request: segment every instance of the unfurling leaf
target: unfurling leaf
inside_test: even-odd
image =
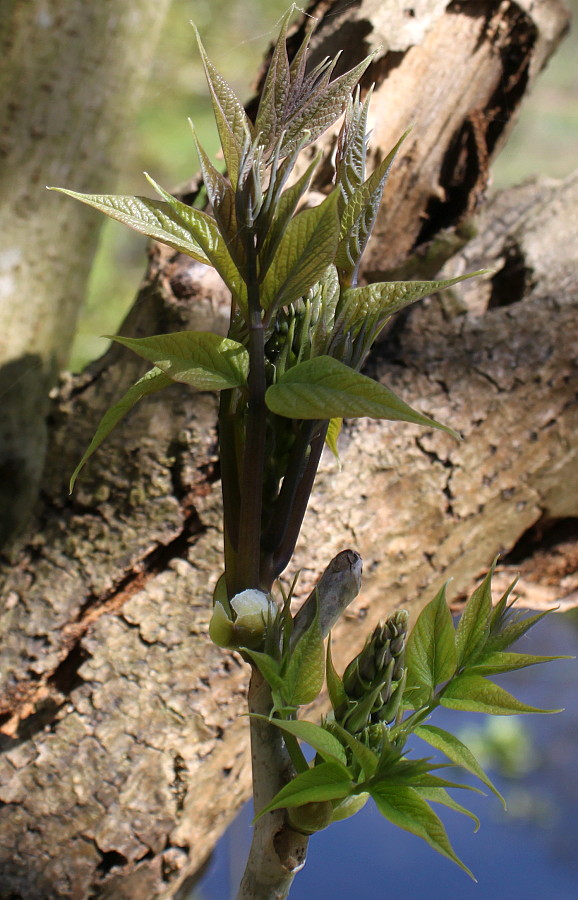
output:
[[[337,360],[327,356],[321,356],[301,363],[286,371],[276,384],[269,386],[266,395],[266,404],[272,412],[285,417],[297,419],[325,420],[341,417],[356,417],[365,416],[378,419],[402,420],[427,427],[439,428],[457,437],[453,430],[414,410],[383,385],[355,371]]]
[[[474,661],[486,644],[490,631],[490,621],[492,609],[491,581],[495,568],[496,560],[480,586],[475,590],[465,606],[459,621],[456,633],[456,646],[458,658],[458,666],[463,667]]]
[[[158,368],[154,368],[148,372],[127,391],[124,396],[105,413],[99,424],[95,434],[90,444],[72,475],[69,488],[71,493],[79,473],[89,459],[110,433],[135,405],[142,398],[157,392],[173,383],[171,379]]]
[[[446,601],[444,586],[435,597],[421,612],[411,632],[407,643],[405,660],[408,671],[406,692],[409,704],[419,703],[419,699],[423,698],[427,702],[431,697],[437,685],[446,681],[454,675],[456,667],[455,634],[451,614]]]
[[[143,358],[151,362],[173,381],[182,382],[202,391],[226,389],[243,385],[247,378],[249,363],[248,353],[242,344],[210,332],[200,332],[192,331],[159,335],[138,339],[115,336],[111,339],[127,347]]]
[[[341,217],[341,226],[339,247],[336,257],[336,265],[344,271],[353,273],[357,268],[374,226],[388,174],[398,150],[408,133],[406,131],[395,146],[365,182],[356,188],[345,204]]]
[[[318,695],[323,685],[325,670],[325,656],[319,618],[319,610],[317,606],[316,616],[292,648],[286,668],[283,673],[284,680],[283,693],[284,700],[288,706],[299,706],[312,702]]]
[[[440,696],[440,701],[443,706],[453,709],[497,715],[513,715],[519,713],[550,713],[561,712],[561,709],[541,709],[523,703],[496,684],[479,675],[465,673],[452,680]]]
[[[236,186],[243,149],[253,136],[253,128],[242,104],[232,89],[217,71],[207,56],[196,28],[195,29],[197,40],[212,101],[213,109],[223,153],[232,185]]]

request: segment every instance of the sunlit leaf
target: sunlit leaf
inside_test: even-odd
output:
[[[315,618],[296,643],[292,649],[287,666],[283,673],[284,680],[283,693],[285,701],[289,706],[299,706],[313,701],[317,696],[322,688],[325,675],[325,655],[319,619],[319,611],[317,607]]]
[[[425,699],[429,699],[437,685],[446,681],[454,675],[456,667],[455,634],[451,614],[446,601],[444,585],[435,597],[421,612],[409,636],[406,648],[405,662],[408,672],[406,689],[409,701],[414,697],[423,695]]]
[[[345,751],[340,741],[324,728],[311,722],[300,720],[286,720],[275,718],[270,719],[261,715],[260,718],[283,731],[305,742],[315,749],[326,761],[333,762],[337,761],[345,765],[347,761]]]
[[[220,390],[243,385],[246,381],[249,365],[249,358],[246,349],[237,342],[210,332],[189,331],[160,335],[137,339],[111,335],[112,340],[125,346],[143,358],[151,362],[174,381],[186,383],[199,390]]]
[[[207,263],[215,268],[235,298],[242,312],[246,313],[247,303],[247,291],[245,283],[218,228],[216,220],[202,211],[193,208],[183,203],[166,191],[145,172],[147,180],[165,201],[176,215],[179,221],[194,235],[205,254]]]
[[[495,652],[482,653],[476,660],[474,664],[468,666],[468,672],[479,675],[488,676],[500,674],[531,666],[538,665],[557,660],[574,658],[570,656],[543,656],[523,654],[519,653],[494,651]]]
[[[69,489],[71,493],[79,473],[89,459],[110,433],[135,405],[142,398],[157,392],[173,383],[172,379],[168,378],[160,369],[154,368],[148,372],[127,391],[122,398],[107,411],[102,418],[91,442],[71,477]]]
[[[277,251],[262,284],[261,304],[265,310],[272,306],[286,305],[300,298],[319,280],[333,260],[337,243],[339,225],[337,215],[337,194],[334,190],[322,203],[315,207],[300,212],[290,221],[279,243]]]
[[[439,700],[443,706],[453,709],[497,715],[511,715],[519,713],[550,713],[561,712],[561,709],[541,709],[523,703],[499,686],[481,676],[473,674],[463,674],[452,680],[442,694]]]
[[[474,876],[454,852],[442,822],[416,789],[409,787],[388,787],[384,784],[380,784],[370,791],[380,813],[395,825],[423,839],[436,851],[454,862],[475,880]]]
[[[273,658],[269,654],[247,648],[243,648],[243,652],[250,657],[252,661],[257,667],[271,688],[277,691],[281,691],[283,687],[283,680],[281,676],[279,663]]]
[[[266,394],[266,402],[269,409],[276,414],[290,418],[327,420],[333,418],[366,416],[378,419],[402,420],[427,427],[439,428],[457,437],[455,432],[414,410],[383,385],[355,371],[337,360],[327,356],[321,356],[298,364],[283,374],[277,383],[269,387]]]
[[[383,324],[388,318],[400,310],[432,294],[448,288],[462,281],[483,274],[485,270],[480,270],[454,279],[433,281],[383,282],[379,282],[345,290],[342,295],[341,310],[338,320],[340,329],[347,331],[357,323],[361,323],[370,317],[375,317],[379,325]]]
[[[262,809],[256,817],[258,818],[267,812],[281,808],[291,808],[303,805],[307,803],[329,800],[336,800],[350,795],[355,790],[355,786],[346,767],[336,762],[324,762],[305,772],[299,774],[280,790],[270,803]]]
[[[343,420],[342,418],[332,418],[329,423],[325,439],[325,442],[337,460],[339,462],[339,456],[337,444],[337,440],[342,428]]]
[[[328,693],[333,709],[338,709],[341,705],[347,701],[347,695],[344,688],[342,679],[335,669],[332,658],[331,649],[331,634],[327,642],[326,663],[326,677]]]
[[[479,819],[475,814],[459,803],[443,788],[417,787],[415,789],[420,796],[427,801],[439,803],[447,807],[472,819],[475,824],[475,833],[479,829],[480,823]]]
[[[91,206],[110,217],[145,235],[169,246],[203,263],[210,265],[210,260],[190,230],[176,214],[168,203],[141,197],[114,195],[100,195],[84,194],[61,188],[51,188]],[[196,210],[192,211],[193,217],[200,211]]]
[[[504,799],[482,768],[469,748],[454,735],[438,727],[430,725],[422,725],[413,730],[415,734],[429,744],[442,752],[455,763],[476,776],[499,798],[505,808],[506,804]]]
[[[496,561],[482,583],[473,593],[464,608],[457,627],[456,636],[456,645],[458,657],[458,666],[462,667],[473,661],[485,646],[490,630],[490,620],[492,609],[491,580],[494,572]]]

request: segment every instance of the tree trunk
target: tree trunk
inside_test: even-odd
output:
[[[0,544],[10,536],[26,516],[37,495],[45,454],[48,395],[67,360],[101,224],[85,207],[72,205],[65,197],[46,193],[46,185],[67,186],[91,192],[112,191],[154,50],[169,0],[138,0],[120,4],[112,0],[89,4],[81,0],[5,0],[0,23],[0,156],[2,160],[0,226],[3,247],[0,253],[0,390],[3,413],[0,438]]]
[[[463,442],[407,425],[363,419],[346,424],[340,446],[342,467],[325,457],[292,569],[301,568],[300,593],[305,595],[332,555],[349,544],[365,557],[363,590],[335,635],[335,656],[340,667],[358,650],[372,625],[399,605],[416,611],[450,575],[458,598],[498,553],[531,554],[539,528],[569,542],[578,512],[574,336],[578,223],[578,177],[561,184],[539,182],[506,192],[487,204],[472,229],[470,214],[481,198],[489,164],[525,91],[566,28],[564,9],[555,2],[483,3],[415,2],[403,17],[394,3],[335,4],[325,1],[315,50],[324,55],[343,45],[348,66],[375,44],[384,45],[368,76],[377,82],[375,112],[379,153],[387,152],[408,122],[416,122],[386,193],[378,237],[369,249],[367,278],[405,266],[411,276],[434,273],[445,260],[448,274],[487,266],[493,273],[427,301],[398,320],[370,359],[369,369],[410,403],[459,429]],[[0,898],[185,898],[188,883],[249,791],[248,727],[242,713],[248,672],[238,656],[211,646],[207,634],[212,589],[221,570],[220,490],[216,452],[216,397],[176,385],[139,406],[94,458],[70,499],[65,486],[103,411],[144,371],[139,360],[117,345],[80,377],[63,379],[50,419],[50,443],[36,518],[26,538],[12,546],[5,560],[2,671],[0,693],[4,754],[0,762]],[[122,333],[139,336],[184,328],[225,330],[227,296],[212,271],[157,245],[151,247],[147,277]],[[549,554],[550,570],[527,563],[523,590],[548,593],[547,579],[561,585],[570,604],[578,583],[571,571],[552,574],[556,554]],[[456,254],[466,230],[476,235]],[[507,554],[500,575],[510,576]],[[508,96],[499,107],[500,84]]]

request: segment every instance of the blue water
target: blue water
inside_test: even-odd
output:
[[[290,900],[328,897],[332,900],[422,900],[578,900],[578,662],[561,661],[531,668],[496,679],[514,695],[538,707],[566,709],[556,716],[534,715],[496,718],[439,709],[432,718],[432,723],[462,734],[463,729],[485,730],[491,721],[491,734],[500,741],[501,728],[506,742],[514,721],[514,731],[523,729],[516,765],[527,774],[508,778],[497,765],[489,774],[508,801],[509,813],[505,813],[493,795],[483,797],[470,791],[453,792],[457,799],[480,817],[482,827],[475,835],[473,821],[436,805],[457,854],[475,874],[479,883],[473,883],[463,871],[428,847],[423,841],[390,825],[377,812],[371,801],[354,817],[315,835],[310,842],[307,866],[295,879]],[[194,900],[234,900],[250,839],[250,808],[246,807],[218,845],[211,864]],[[524,653],[578,655],[578,620],[552,614],[515,648]],[[430,756],[433,749],[416,740],[414,752]],[[531,749],[525,748],[525,736]]]

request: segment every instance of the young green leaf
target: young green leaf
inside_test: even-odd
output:
[[[347,272],[352,272],[357,268],[374,226],[388,174],[399,147],[409,132],[405,132],[395,146],[367,180],[355,190],[346,203],[341,218],[340,240],[336,258],[336,265]]]
[[[327,687],[330,701],[334,710],[339,708],[342,704],[347,702],[347,695],[344,688],[342,679],[338,674],[333,664],[331,649],[331,636],[330,634],[327,642],[326,663],[326,675]]]
[[[455,635],[451,614],[446,601],[444,585],[435,597],[421,612],[410,634],[406,647],[405,662],[408,671],[406,691],[410,702],[423,697],[426,702],[430,699],[437,685],[449,680],[455,674],[456,666]]]
[[[204,261],[215,268],[233,295],[239,305],[241,312],[245,314],[247,309],[247,290],[246,285],[214,218],[202,211],[191,207],[183,203],[166,191],[145,172],[146,179],[168,205],[178,220],[198,242],[206,258]],[[231,231],[235,228],[234,212],[230,209],[228,213],[223,212],[223,220],[228,217]],[[233,244],[233,250],[240,260],[241,254],[239,247]],[[224,198],[223,203],[228,203]]]
[[[457,802],[444,788],[434,787],[417,787],[415,789],[422,798],[430,802],[435,802],[443,805],[472,819],[475,823],[475,827],[474,831],[477,832],[480,826],[480,821],[476,815],[465,807]]]
[[[213,109],[223,153],[232,185],[236,187],[243,149],[253,136],[253,128],[247,116],[243,106],[232,89],[217,71],[207,56],[196,28],[195,32],[211,97]]]
[[[473,874],[456,855],[452,847],[442,822],[415,788],[401,786],[389,787],[383,783],[372,788],[370,792],[380,813],[395,825],[423,839],[436,851],[454,862],[468,874],[475,881]]]
[[[499,624],[492,622],[490,635],[487,641],[485,650],[489,651],[501,651],[505,650],[526,634],[531,628],[552,611],[547,610],[522,619],[520,610],[515,610],[507,613]]]
[[[157,392],[173,383],[159,368],[153,368],[148,372],[127,391],[124,396],[105,413],[100,422],[92,440],[75,470],[70,480],[69,490],[71,494],[78,475],[88,460],[116,426],[134,406],[142,398]]]
[[[300,720],[286,720],[275,718],[269,718],[265,716],[252,716],[256,718],[260,718],[283,731],[310,745],[326,762],[338,762],[345,766],[347,762],[346,754],[344,748],[337,738],[324,728],[311,722]]]
[[[340,416],[339,418],[333,418],[330,420],[325,439],[325,442],[330,450],[333,454],[339,463],[339,454],[337,444],[337,440],[342,428],[343,420]]]
[[[506,808],[505,800],[484,771],[469,748],[465,745],[454,735],[438,727],[430,725],[421,725],[414,729],[414,733],[429,744],[442,752],[453,762],[476,776],[494,793]]]
[[[319,206],[299,212],[288,224],[278,246],[277,251],[266,273],[262,286],[261,302],[263,309],[275,308],[280,305],[288,305],[303,296],[322,276],[329,265],[333,263],[337,242],[339,227],[337,215],[337,192],[333,191]]]
[[[541,709],[523,703],[499,686],[478,675],[466,673],[458,676],[451,681],[443,691],[440,697],[441,704],[446,707],[459,710],[497,715],[511,715],[519,713],[550,713],[561,712],[561,709]]]
[[[495,652],[484,652],[476,659],[474,663],[468,666],[468,673],[485,676],[495,675],[513,671],[530,666],[543,664],[552,661],[564,659],[572,659],[572,656],[543,656],[495,651]]]
[[[203,180],[215,219],[231,256],[239,263],[243,263],[243,247],[240,238],[235,205],[235,195],[229,182],[214,166],[198,139],[192,121],[189,120],[200,163]]]
[[[460,618],[456,633],[456,643],[458,667],[463,667],[474,661],[483,649],[486,643],[490,630],[490,620],[492,609],[491,581],[495,568],[496,560],[482,583],[473,593],[466,605]]]
[[[355,371],[337,360],[327,356],[320,356],[297,365],[285,372],[276,383],[268,388],[266,395],[266,404],[272,412],[285,417],[297,419],[327,420],[333,418],[366,416],[370,417],[405,421],[424,426],[438,428],[458,437],[453,430],[414,410],[383,385]]]
[[[404,308],[432,294],[448,288],[464,280],[484,274],[484,269],[451,279],[434,281],[380,282],[347,289],[343,292],[340,307],[342,311],[339,315],[336,327],[343,331],[347,331],[370,317],[375,317],[377,328],[381,327],[390,316]]]
[[[279,33],[268,68],[255,122],[255,132],[260,135],[264,146],[271,149],[283,130],[288,98],[290,90],[290,68],[286,45],[287,28],[294,11],[293,5],[284,15]]]
[[[323,641],[319,619],[319,608],[311,624],[299,639],[291,650],[286,668],[283,673],[284,682],[283,691],[284,700],[288,706],[299,706],[313,701],[317,696],[322,688],[325,674]]]
[[[281,156],[288,155],[301,139],[304,129],[309,129],[310,137],[306,146],[312,143],[332,125],[340,117],[344,110],[351,92],[372,61],[375,53],[373,53],[352,69],[328,84],[327,80],[334,66],[326,67],[325,76],[316,85],[313,78],[306,79],[292,91],[293,95],[291,107],[287,111],[283,125],[285,133],[282,143]],[[298,104],[294,102],[296,93],[301,93]]]
[[[99,195],[85,194],[61,188],[48,188],[72,197],[139,232],[205,264],[212,265],[211,261],[190,230],[167,202],[161,202],[142,197],[115,195]],[[191,211],[193,219],[200,211],[187,207]]]
[[[260,818],[263,814],[276,809],[297,807],[308,803],[329,800],[337,800],[348,796],[354,792],[356,785],[351,781],[350,774],[345,766],[336,762],[324,762],[305,772],[299,774],[280,790],[270,803],[261,810],[255,818]]]
[[[280,673],[280,665],[275,659],[268,654],[259,651],[255,651],[248,648],[243,648],[243,652],[248,656],[257,667],[271,688],[277,692],[281,692],[283,687],[283,679]]]
[[[342,742],[348,746],[354,758],[357,762],[366,780],[369,780],[375,774],[378,764],[378,757],[369,747],[356,738],[345,729],[335,722],[330,725],[333,732],[338,735]]]
[[[210,332],[198,332],[193,331],[159,335],[138,339],[115,336],[111,339],[127,347],[143,358],[151,362],[172,380],[188,384],[200,391],[220,390],[241,386],[246,382],[249,364],[249,359],[247,351],[242,344]]]
[[[291,221],[298,203],[308,190],[313,176],[321,158],[321,154],[317,154],[303,174],[295,183],[285,190],[274,204],[272,208],[267,210],[267,216],[269,221],[262,247],[259,254],[260,262],[259,277],[263,280],[277,252],[281,241]],[[278,177],[281,182],[285,166],[284,165]]]

